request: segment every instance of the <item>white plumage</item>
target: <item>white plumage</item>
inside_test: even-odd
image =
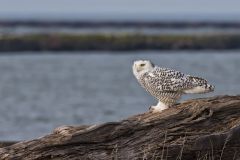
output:
[[[202,78],[186,75],[178,71],[166,68],[161,68],[157,66],[154,65],[151,61],[147,60],[139,60],[134,62],[133,67],[133,72],[136,78],[142,87],[146,89],[149,93],[157,99],[159,100],[159,103],[155,106],[151,106],[151,110],[157,111],[161,111],[175,104],[178,99],[180,99],[180,98],[182,94],[193,93],[205,93],[210,92],[214,90],[214,86],[208,84],[206,80]]]

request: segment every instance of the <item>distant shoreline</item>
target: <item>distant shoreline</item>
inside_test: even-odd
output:
[[[209,50],[207,49],[215,50],[240,49],[240,34],[227,34],[207,35],[209,34],[201,35],[155,35],[133,34],[116,34],[118,35],[110,34],[46,34],[30,34],[26,35],[0,35],[0,52],[6,52],[29,51],[123,51],[146,50]]]
[[[240,49],[240,22],[232,22],[216,21],[212,22],[202,21],[197,22],[187,21],[176,22],[156,21],[76,21],[66,21],[14,20],[0,20],[0,52],[36,51],[118,51],[151,50],[203,50],[210,49],[214,50],[235,49]],[[75,30],[76,32],[61,32],[61,27],[71,30],[82,28],[82,33],[78,32],[80,30]],[[174,29],[178,30],[177,34],[173,34],[173,30],[166,32],[166,29]],[[154,32],[149,34],[144,29],[154,30]],[[202,28],[206,28],[206,32],[199,32]],[[190,28],[190,32],[183,32]],[[34,29],[39,30],[39,32],[34,32]],[[85,29],[91,29],[85,33]],[[97,30],[101,28],[106,30]],[[116,30],[111,30],[110,28],[114,28]],[[51,30],[43,30],[49,28]],[[211,28],[211,32],[207,32]],[[130,31],[125,28],[130,28]],[[20,32],[22,28],[23,33]],[[164,32],[157,32],[162,30]]]
[[[137,27],[158,28],[183,28],[192,27],[196,28],[203,27],[227,28],[239,28],[240,26],[240,21],[235,22],[227,21],[211,21],[213,22],[205,21],[195,21],[197,22],[191,21],[73,21],[75,20],[69,21],[61,21],[41,20],[0,20],[0,27],[14,27],[18,26],[39,27],[66,27],[75,28],[88,27],[92,28],[105,27]]]

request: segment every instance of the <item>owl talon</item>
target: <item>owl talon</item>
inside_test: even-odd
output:
[[[163,110],[160,110],[156,109],[156,106],[150,106],[149,109],[150,112],[161,112]]]
[[[168,108],[162,108],[158,106],[150,106],[149,111],[152,112],[161,112],[166,109]]]
[[[151,106],[149,107],[149,111],[154,112],[161,112],[166,109],[170,107],[165,104],[159,101],[157,105],[158,106]]]

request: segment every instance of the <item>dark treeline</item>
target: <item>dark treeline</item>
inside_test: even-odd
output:
[[[0,41],[0,52],[13,51],[70,51],[93,50],[105,50],[118,51],[141,50],[186,50],[188,49],[193,50],[214,49],[218,50],[225,49],[240,49],[240,35],[229,34],[231,35],[152,35],[130,34],[119,34],[115,35],[107,34],[74,35],[68,34],[35,34],[33,35],[20,35],[16,36],[12,35],[5,35],[1,36]]]
[[[73,27],[71,28],[77,27],[75,28],[84,27],[89,27],[93,28],[102,27],[144,27],[155,28],[153,27],[160,28],[178,28],[195,27],[193,28],[200,27],[206,27],[227,28],[239,28],[240,26],[240,22],[220,22],[222,21],[209,22],[201,21],[203,22],[186,21],[178,22],[162,21],[164,22],[149,21],[145,22],[139,21],[91,21],[50,21],[43,20],[45,21],[37,20],[9,20],[11,21],[4,20],[0,20],[0,26],[11,27],[21,26],[40,27]]]

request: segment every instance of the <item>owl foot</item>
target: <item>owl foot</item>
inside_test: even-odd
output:
[[[150,106],[149,110],[152,112],[161,112],[166,109],[170,107],[169,106],[159,101],[157,105],[155,106]]]

